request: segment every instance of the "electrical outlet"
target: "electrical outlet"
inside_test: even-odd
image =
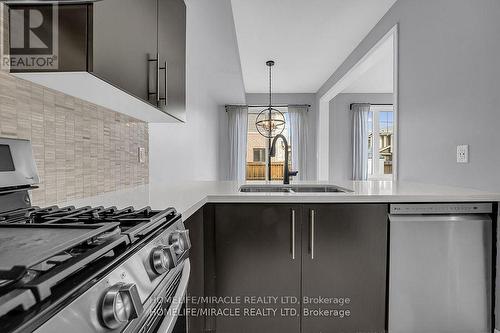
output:
[[[139,147],[138,150],[138,162],[141,163],[145,163],[145,148],[143,147]]]
[[[468,155],[469,146],[467,145],[461,145],[457,146],[457,163],[468,163],[469,158]]]

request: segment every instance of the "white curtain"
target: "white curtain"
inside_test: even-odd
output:
[[[362,103],[364,104],[352,104],[353,120],[353,180],[368,180],[368,119],[370,108],[370,104]]]
[[[301,180],[309,180],[307,161],[308,139],[308,110],[306,106],[294,106],[290,105],[288,109],[289,133],[290,137],[292,164],[291,171],[298,171],[298,175],[294,179]]]
[[[241,182],[245,181],[246,177],[246,164],[247,142],[248,112],[248,108],[245,106],[231,106],[227,108],[229,132],[230,162],[229,167],[229,179]]]

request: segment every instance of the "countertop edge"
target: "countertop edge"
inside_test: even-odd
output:
[[[240,194],[227,195],[207,194],[204,198],[197,201],[187,208],[181,211],[183,219],[187,219],[207,203],[252,203],[275,204],[298,203],[310,204],[321,203],[388,203],[386,204],[407,202],[424,203],[468,202],[500,202],[500,197],[495,195],[470,195],[466,196],[462,195],[451,196],[435,195],[351,195],[347,194],[318,196],[319,195],[302,195],[292,194],[288,196],[276,195],[278,196],[262,195],[238,195]]]
[[[431,203],[460,202],[500,202],[500,193],[485,192],[469,189],[442,187],[423,184],[375,182],[363,183],[352,192],[346,193],[243,193],[238,191],[239,184],[232,182],[206,181],[199,181],[187,183],[155,183],[100,194],[95,196],[59,202],[60,205],[73,205],[77,207],[88,206],[114,206],[121,208],[128,206],[141,207],[149,206],[155,210],[162,210],[173,206],[186,219],[208,203],[258,203],[281,204],[362,203]]]

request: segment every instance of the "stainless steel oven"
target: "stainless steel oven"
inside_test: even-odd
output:
[[[97,277],[94,284],[41,326],[34,331],[38,333],[69,332],[90,332],[109,333],[113,332],[140,333],[172,332],[178,317],[178,312],[183,303],[190,272],[190,263],[188,258],[190,246],[187,231],[183,229],[182,220],[178,219],[173,225],[161,232],[155,237],[141,244],[137,250],[131,252],[105,275]],[[178,248],[172,240],[177,238],[181,243]]]
[[[36,332],[41,333],[67,332],[126,333],[172,333],[178,322],[186,318],[178,315],[183,305],[190,273],[189,253],[191,246],[189,234],[184,225],[180,214],[173,208],[154,210],[149,207],[137,209],[131,207],[89,207],[59,206],[39,207],[31,205],[29,193],[39,181],[30,142],[25,140],[0,139],[0,243],[2,247],[0,254],[0,333]]]

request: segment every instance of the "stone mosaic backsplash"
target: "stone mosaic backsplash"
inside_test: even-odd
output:
[[[148,127],[146,123],[130,117],[14,77],[7,73],[0,72],[0,137],[31,139],[35,158],[41,181],[40,189],[33,191],[33,204],[44,205],[96,195],[104,192],[116,190],[148,183]],[[146,151],[145,163],[138,163],[138,147],[144,147]]]

